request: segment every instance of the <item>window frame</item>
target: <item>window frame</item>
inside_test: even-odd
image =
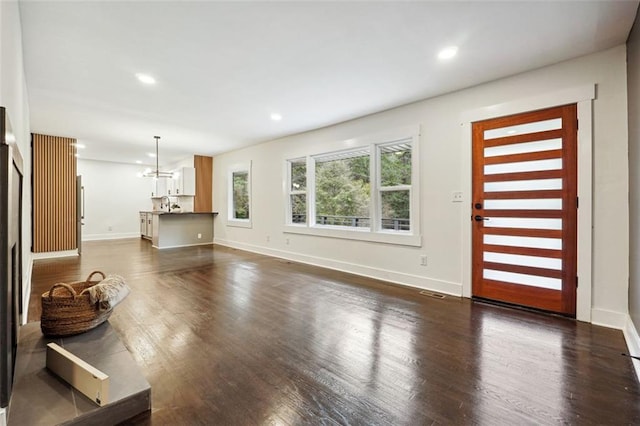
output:
[[[290,226],[302,226],[306,227],[309,223],[310,213],[307,194],[309,190],[308,169],[308,162],[306,157],[297,157],[299,158],[288,159],[286,162],[286,170],[287,176],[285,186],[286,184],[286,203],[287,207],[286,212],[286,223]],[[292,218],[293,214],[293,209],[291,199],[292,195],[305,195],[306,204],[305,205],[306,209],[305,210],[306,217],[304,223],[293,222]],[[305,190],[292,190],[292,165],[295,163],[304,163],[305,165],[306,183]]]
[[[309,226],[321,229],[330,229],[354,231],[363,232],[361,231],[370,232],[372,227],[356,227],[333,225],[317,224],[316,200],[315,198],[316,190],[316,166],[318,162],[325,162],[318,159],[344,154],[355,153],[360,152],[366,149],[369,160],[369,178],[370,184],[369,205],[369,219],[371,224],[371,205],[372,201],[371,194],[371,183],[372,173],[371,164],[372,158],[370,145],[364,145],[342,150],[333,151],[309,156],[313,167],[310,171],[308,167],[307,181],[312,180],[313,191],[311,199],[307,196],[308,211],[313,212],[309,214]],[[353,155],[352,158],[357,156]]]
[[[285,175],[286,201],[286,216],[283,232],[364,241],[420,247],[422,243],[420,217],[419,186],[420,182],[419,157],[419,141],[420,135],[419,126],[411,126],[391,131],[372,136],[343,141],[333,150],[306,155],[307,167],[307,201],[307,219],[306,224],[292,224],[290,189],[291,187],[290,162],[306,158],[298,156],[285,161],[287,171]],[[316,224],[315,191],[316,187],[315,176],[316,159],[336,154],[362,150],[364,148],[368,149],[370,165],[370,227],[364,228],[330,225],[320,225]],[[397,144],[403,140],[411,145],[411,185],[402,185],[400,189],[408,189],[410,200],[410,231],[399,231],[382,229],[381,218],[382,213],[381,192],[396,187],[381,187],[381,169],[380,149],[385,146]]]
[[[376,156],[375,154],[376,180],[372,185],[372,202],[373,206],[372,211],[372,227],[375,227],[377,232],[396,234],[398,233],[412,235],[416,219],[414,212],[414,206],[417,201],[413,199],[414,192],[413,188],[416,177],[414,175],[416,166],[414,155],[415,154],[413,138],[405,138],[399,140],[375,144]],[[404,185],[382,186],[382,151],[385,147],[397,145],[404,142],[411,146],[411,185],[402,184]],[[397,230],[382,229],[382,192],[408,191],[410,207],[409,210],[409,219],[410,227],[409,231]]]
[[[227,189],[227,226],[250,228],[252,228],[253,211],[252,206],[252,184],[251,161],[247,163],[237,164],[228,168],[227,178],[228,182]],[[249,219],[235,218],[234,189],[234,174],[238,173],[247,173],[247,191],[249,215]]]

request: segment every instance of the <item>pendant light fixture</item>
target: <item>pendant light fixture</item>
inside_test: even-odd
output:
[[[173,172],[159,171],[159,164],[158,145],[160,136],[154,136],[156,145],[156,166],[155,170],[147,170],[143,173],[142,177],[165,178],[173,178]]]

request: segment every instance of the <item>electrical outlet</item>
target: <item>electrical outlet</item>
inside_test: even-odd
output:
[[[270,236],[267,235],[266,237],[266,241],[267,243],[270,242]]]
[[[108,227],[108,231],[112,231],[112,227],[110,224]]]
[[[463,193],[460,191],[456,191],[452,193],[452,202],[456,203],[457,201],[458,203],[463,201]]]
[[[423,266],[427,266],[427,256],[425,255],[421,255],[420,258],[420,265]]]
[[[200,233],[198,233],[197,236],[198,239],[201,239],[202,238],[202,234]]]
[[[286,245],[289,245],[290,243],[290,239],[288,238],[287,237],[285,241]]]

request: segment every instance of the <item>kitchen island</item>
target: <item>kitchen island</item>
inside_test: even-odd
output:
[[[152,246],[159,249],[199,245],[207,245],[213,243],[213,219],[219,213],[215,212],[181,212],[177,213],[162,211],[153,211],[151,212],[141,212],[141,214],[146,213],[149,218],[148,226],[146,236],[151,239]],[[145,233],[141,232],[144,238]]]

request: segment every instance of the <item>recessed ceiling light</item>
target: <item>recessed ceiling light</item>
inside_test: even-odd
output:
[[[507,134],[512,135],[517,133],[517,130],[512,130],[514,129],[510,130],[507,133]]]
[[[438,54],[438,58],[442,60],[450,59],[457,55],[458,47],[454,46],[450,46],[441,50]]]
[[[155,158],[156,156],[156,154],[154,153],[147,153],[148,156],[152,158]]]
[[[274,121],[278,121],[282,120],[282,115],[277,113],[272,113],[270,116],[270,118]]]
[[[137,163],[135,164],[142,164],[142,162],[143,161],[139,160],[134,161]]]
[[[156,83],[156,82],[155,78],[147,74],[139,73],[137,73],[136,76],[139,81],[143,83],[148,85],[152,85]]]
[[[83,144],[79,143],[72,143],[72,145],[79,149],[83,149],[87,147]]]
[[[76,152],[75,157],[79,157],[81,156],[77,153]]]

